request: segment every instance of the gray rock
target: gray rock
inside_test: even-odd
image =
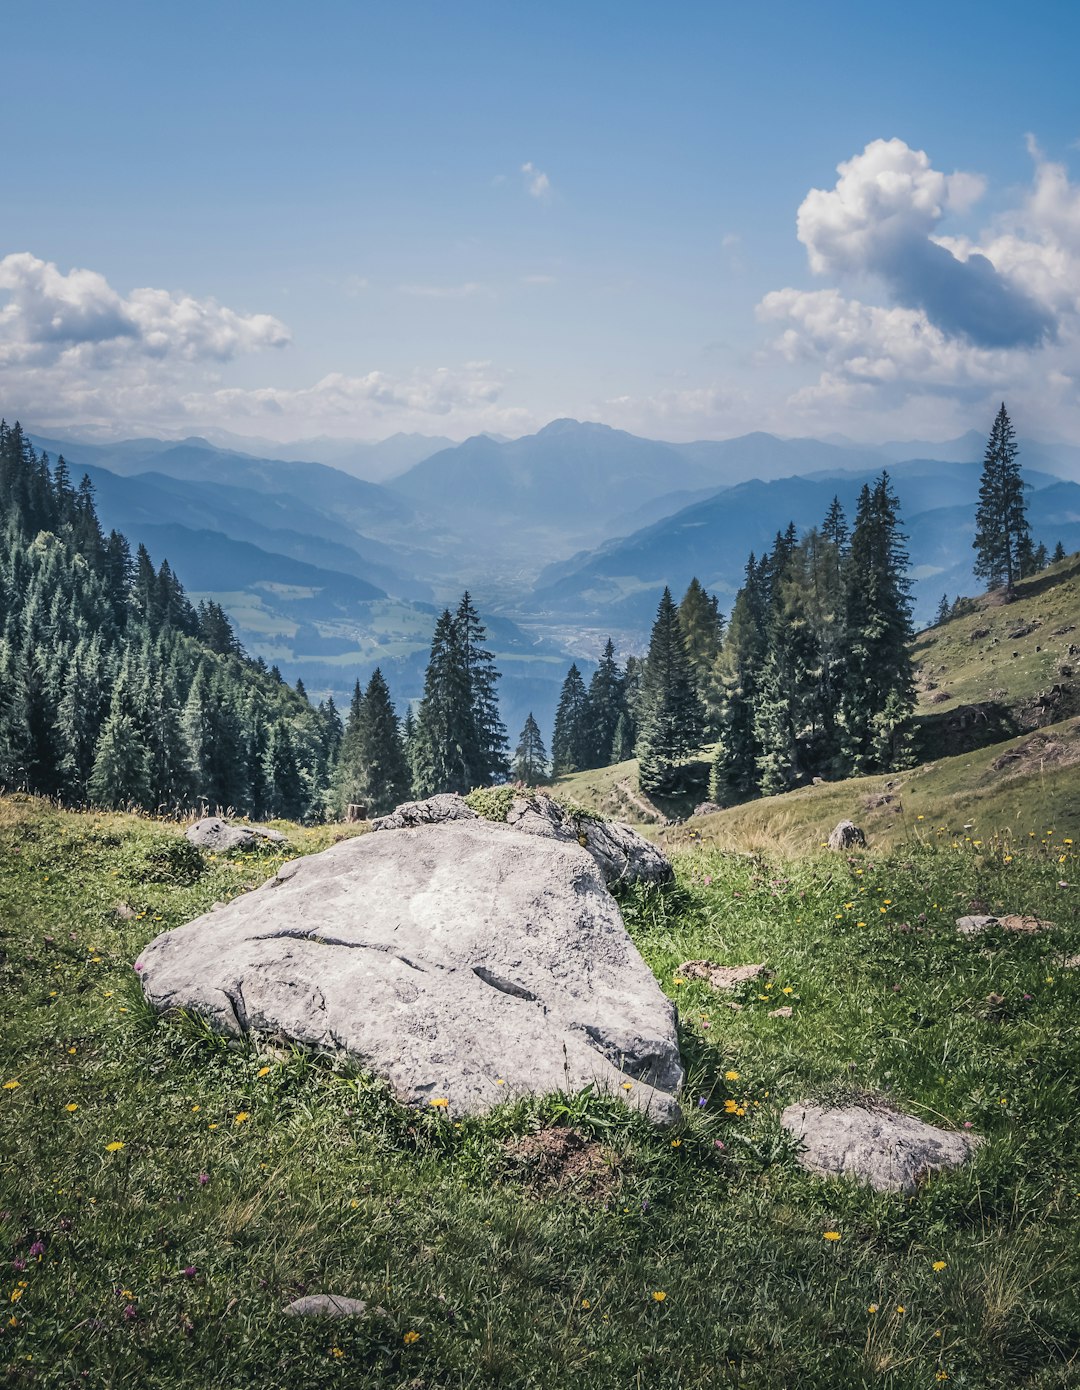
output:
[[[224,1035],[255,1034],[346,1057],[389,1081],[400,1100],[416,1106],[444,1098],[451,1113],[479,1113],[515,1095],[574,1091],[593,1083],[664,1122],[675,1118],[682,1078],[674,1011],[634,946],[592,858],[581,848],[476,819],[352,838],[314,856],[288,862],[262,887],[149,943],[137,964],[146,996],[156,1008],[195,1010]]]
[[[835,851],[841,851],[856,847],[866,847],[866,839],[862,830],[849,820],[842,820],[836,826],[828,838],[828,847]]]
[[[592,856],[608,885],[641,882],[663,884],[673,880],[673,869],[666,855],[656,846],[628,826],[567,811],[549,797],[521,797],[512,803],[507,814],[507,825],[520,832],[580,845]]]
[[[185,833],[186,838],[197,847],[214,852],[224,852],[236,848],[248,848],[260,842],[287,844],[286,837],[280,832],[261,825],[230,824],[217,815],[201,819],[190,826]]]
[[[513,801],[508,809],[506,825],[521,833],[578,844],[591,854],[609,884],[643,881],[661,884],[672,880],[673,872],[670,862],[661,850],[628,826],[568,812],[547,796],[521,796]],[[424,801],[407,803],[372,823],[375,831],[480,819],[460,795],[449,793],[434,796]]]
[[[956,930],[963,935],[979,935],[993,927],[1016,934],[1025,935],[1034,935],[1053,928],[1053,923],[1036,917],[1017,914],[998,915],[968,915],[956,919]]]
[[[460,795],[453,793],[443,793],[424,800],[405,803],[390,814],[372,821],[372,831],[378,831],[416,827],[421,825],[438,824],[459,820],[474,820],[479,818]]]
[[[938,1128],[906,1114],[884,1107],[865,1106],[823,1107],[807,1102],[789,1105],[781,1116],[781,1124],[805,1145],[797,1158],[804,1168],[819,1176],[846,1176],[866,1184],[880,1192],[890,1191],[912,1193],[932,1174],[959,1166],[970,1159],[981,1140],[973,1135]]]
[[[294,1317],[327,1317],[336,1318],[357,1317],[365,1315],[369,1309],[365,1301],[339,1295],[322,1293],[300,1297],[292,1301],[282,1310],[285,1316]]]
[[[692,812],[692,817],[697,817],[717,813],[723,809],[719,804],[712,801],[705,801],[695,806]]]

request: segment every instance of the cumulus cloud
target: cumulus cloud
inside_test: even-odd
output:
[[[1050,162],[1031,144],[1035,167],[1031,188],[1018,207],[998,217],[977,237],[949,234],[941,226],[950,213],[970,212],[985,189],[978,175],[937,172],[926,154],[892,139],[872,142],[861,154],[840,165],[835,189],[810,191],[799,209],[797,227],[813,272],[835,280],[833,288],[811,291],[788,288],[767,293],[757,308],[760,320],[780,330],[769,346],[789,362],[818,364],[821,375],[789,398],[790,407],[808,416],[845,405],[883,413],[934,397],[980,403],[1006,390],[1019,391],[1060,420],[1074,408],[1080,371],[1080,194],[1063,165]],[[873,303],[875,286],[884,292],[885,304]]]
[[[550,198],[552,187],[548,174],[538,169],[530,160],[521,166],[521,173],[525,176],[527,191],[532,197],[542,201]]]
[[[245,351],[285,345],[291,339],[286,326],[269,314],[243,315],[210,299],[201,300],[160,289],[140,288],[123,297],[100,273],[80,268],[64,273],[56,265],[25,252],[6,255],[0,262],[0,364],[47,364],[65,357],[86,364],[141,358],[226,361]]]
[[[893,139],[872,141],[863,152],[838,166],[838,180],[833,190],[812,189],[800,207],[797,220],[798,236],[807,248],[812,271],[842,278],[872,275],[883,281],[897,305],[924,310],[929,321],[947,333],[986,347],[1036,344],[1054,333],[1054,317],[987,257],[973,250],[963,258],[933,236],[946,211],[967,211],[983,195],[984,180],[967,172],[946,175],[933,168],[926,153]]]

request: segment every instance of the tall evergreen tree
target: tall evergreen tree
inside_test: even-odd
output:
[[[590,764],[591,742],[589,701],[585,685],[577,664],[573,662],[562,686],[555,717],[551,751],[554,777],[560,776],[587,768]]]
[[[704,706],[707,702],[714,665],[720,649],[723,631],[717,596],[708,594],[695,575],[691,581],[678,607],[679,623],[688,657],[696,691]]]
[[[496,689],[499,673],[495,668],[493,655],[486,647],[486,630],[467,590],[461,600],[455,616],[457,638],[469,683],[472,717],[477,749],[477,765],[471,771],[471,778],[475,786],[488,785],[505,777],[509,771],[507,733],[500,716]]]
[[[124,669],[114,684],[110,708],[102,730],[87,788],[91,803],[105,808],[118,809],[133,804],[144,805],[149,801],[150,791],[147,750],[132,712],[133,699],[130,674]]]
[[[479,784],[478,777],[484,764],[475,721],[470,677],[458,627],[449,611],[445,610],[437,621],[425,678],[424,693],[416,716],[412,770],[414,794],[422,798],[449,791],[465,794]]]
[[[589,683],[587,720],[589,733],[588,767],[600,767],[611,763],[616,729],[624,708],[624,679],[616,661],[613,642],[608,638],[596,670]]]
[[[976,534],[973,546],[976,551],[974,572],[992,588],[1003,587],[1010,596],[1015,584],[1031,567],[1031,541],[1015,433],[1003,402],[993,424],[985,452],[976,517]]]
[[[359,715],[355,748],[355,788],[358,793],[355,799],[365,805],[369,816],[386,814],[409,797],[410,777],[398,722],[391,702],[389,690],[380,669],[376,667],[365,690]]]
[[[523,728],[515,752],[513,766],[513,774],[516,780],[531,786],[539,785],[546,780],[548,762],[547,753],[543,743],[539,727],[530,710]]]
[[[899,519],[899,504],[885,471],[872,488],[865,484],[860,494],[847,573],[845,604],[845,677],[840,714],[847,768],[855,774],[904,766],[909,757],[910,717],[914,704],[914,678],[909,644],[912,636],[909,559]]]
[[[639,780],[643,791],[654,792],[669,788],[677,764],[699,744],[703,726],[703,708],[696,690],[677,610],[669,589],[665,586],[651,634],[643,687],[641,725],[636,743],[640,763]]]
[[[1066,553],[1062,541],[1059,539],[1055,546],[1054,550],[1051,557],[1051,563],[1057,563],[1066,558]]]

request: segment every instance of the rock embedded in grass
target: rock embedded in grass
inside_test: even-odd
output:
[[[804,1168],[820,1177],[849,1177],[872,1187],[875,1191],[912,1193],[934,1173],[955,1168],[969,1160],[981,1140],[975,1135],[942,1129],[887,1106],[866,1105],[832,1106],[801,1102],[788,1106],[781,1115],[781,1125],[803,1144],[797,1160]]]
[[[327,1293],[321,1293],[300,1297],[292,1301],[282,1311],[286,1317],[320,1317],[343,1318],[365,1316],[368,1311],[368,1304],[363,1300]]]
[[[835,851],[843,851],[853,848],[866,846],[866,838],[864,832],[850,820],[843,820],[838,823],[829,836],[828,841],[828,848]]]
[[[290,861],[262,887],[151,942],[136,963],[146,996],[157,1009],[197,1011],[222,1035],[266,1037],[345,1057],[388,1081],[401,1101],[447,1113],[481,1113],[516,1095],[576,1091],[593,1084],[662,1122],[675,1120],[683,1076],[672,1006],[638,952],[592,857],[578,845],[519,833],[504,825],[476,819],[351,838],[317,855]]]
[[[282,833],[265,826],[230,824],[218,816],[204,817],[187,828],[185,835],[187,840],[199,848],[214,852],[225,852],[237,848],[250,848],[260,843],[286,843],[286,838]]]
[[[969,936],[981,934],[990,929],[996,927],[1007,932],[1024,935],[1038,934],[1053,928],[1053,923],[1033,916],[1009,914],[999,916],[987,914],[974,914],[956,918],[956,929],[961,934]]]

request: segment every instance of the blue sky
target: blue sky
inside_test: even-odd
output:
[[[519,434],[559,415],[578,415],[673,439],[732,435],[755,427],[797,433],[935,437],[988,425],[987,412],[1003,394],[1027,431],[1080,439],[1080,110],[1075,73],[1080,7],[1074,4],[840,4],[448,3],[36,3],[5,11],[5,78],[0,94],[7,186],[0,219],[0,354],[5,412],[55,426],[180,433],[215,427],[282,439],[324,433],[376,438],[400,428],[461,437],[483,428]]]

